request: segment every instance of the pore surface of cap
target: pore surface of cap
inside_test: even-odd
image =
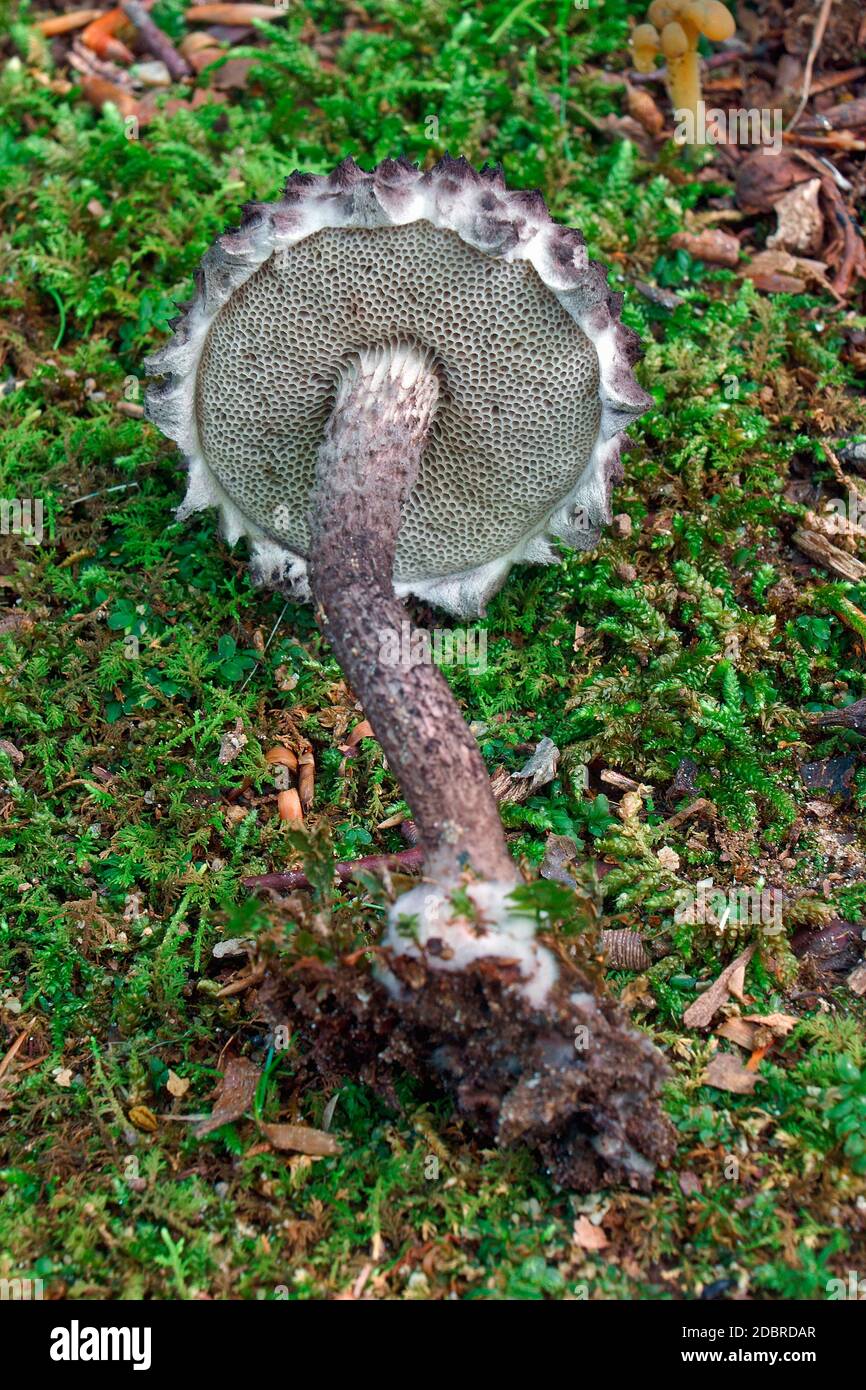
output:
[[[650,404],[632,374],[638,339],[619,320],[620,298],[608,290],[604,270],[588,260],[581,235],[552,221],[540,195],[507,190],[500,171],[445,158],[426,174],[404,161],[386,161],[368,174],[347,160],[328,176],[292,175],[281,202],[247,206],[241,228],[221,236],[204,258],[193,299],[169,344],[146,365],[166,379],[147,393],[147,414],[186,453],[190,468],[188,493],[178,515],[216,504],[228,539],[248,536],[258,578],[305,592],[309,504],[316,458],[340,378],[355,356],[371,348],[408,345],[431,359],[440,381],[438,406],[400,528],[394,576],[397,593],[414,593],[459,615],[477,613],[517,560],[552,561],[551,536],[585,549],[609,516],[611,482],[618,476],[622,430]]]

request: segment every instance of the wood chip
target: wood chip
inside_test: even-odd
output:
[[[685,1012],[683,1020],[687,1027],[700,1028],[708,1026],[715,1014],[730,996],[732,989],[732,981],[737,982],[738,971],[743,974],[756,949],[754,942],[734,961],[724,969],[712,985],[693,1002]]]
[[[692,817],[699,814],[704,815],[711,819],[715,818],[716,812],[714,804],[706,798],[697,798],[696,800],[675,813],[665,821],[665,828],[669,830],[674,829]]]
[[[674,234],[669,241],[673,249],[684,249],[692,256],[707,263],[732,268],[736,267],[740,258],[740,244],[737,238],[722,230],[709,228],[697,234],[682,232]]]
[[[796,531],[792,537],[793,543],[811,559],[838,576],[852,582],[860,582],[866,575],[866,564],[857,559],[835,545],[824,535],[801,528]]]

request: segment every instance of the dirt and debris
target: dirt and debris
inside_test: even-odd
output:
[[[287,979],[272,975],[258,992],[259,1006],[271,1020],[298,1028],[309,1050],[309,1059],[326,1080],[359,1075],[390,1103],[397,1105],[396,1081],[403,1070],[452,1095],[459,1110],[480,1134],[504,1146],[523,1144],[536,1152],[550,1175],[563,1186],[587,1191],[612,1182],[648,1191],[658,1167],[670,1161],[674,1134],[657,1100],[667,1071],[658,1053],[644,1036],[632,1029],[612,997],[593,994],[589,978],[572,963],[562,962],[563,975],[541,1010],[530,1006],[514,986],[514,969],[506,962],[488,959],[462,972],[433,971],[416,958],[401,956],[388,961],[404,992],[398,1003],[359,965],[331,968],[319,963],[302,963]]]

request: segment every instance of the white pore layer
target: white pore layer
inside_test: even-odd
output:
[[[536,939],[536,921],[509,900],[515,886],[513,882],[479,881],[462,888],[475,908],[470,918],[453,905],[454,890],[424,883],[400,896],[391,907],[383,943],[393,956],[410,956],[424,960],[428,970],[462,971],[481,958],[495,958],[516,964],[522,980],[515,986],[535,1008],[542,1005],[560,973],[554,954]],[[399,996],[402,987],[392,971],[380,968],[377,975],[392,995]]]

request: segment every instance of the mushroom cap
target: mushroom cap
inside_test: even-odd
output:
[[[653,24],[643,23],[634,29],[631,36],[631,46],[634,59],[634,64],[637,70],[644,73],[653,72],[655,65],[655,60],[660,51],[659,35]]]
[[[731,38],[736,31],[736,24],[733,16],[721,0],[692,0],[683,10],[682,17],[690,21],[703,34],[712,41],[723,41]]]
[[[347,159],[328,176],[292,174],[280,203],[248,205],[240,228],[219,238],[203,260],[195,298],[177,325],[173,340],[146,365],[167,379],[146,393],[148,417],[180,445],[190,462],[189,490],[178,516],[216,504],[229,540],[248,535],[257,578],[305,592],[309,501],[317,453],[340,379],[353,357],[369,348],[409,345],[432,356],[439,379],[439,405],[400,527],[394,586],[462,615],[477,613],[517,560],[552,561],[551,535],[585,549],[610,515],[609,499],[626,425],[651,404],[632,374],[639,340],[619,322],[620,297],[608,291],[605,272],[587,258],[582,235],[552,221],[540,193],[507,191],[501,171],[446,157],[426,174],[404,160],[386,160],[369,174]]]
[[[668,59],[674,59],[683,56],[691,46],[685,30],[679,22],[672,21],[662,29],[660,37],[661,50]]]

